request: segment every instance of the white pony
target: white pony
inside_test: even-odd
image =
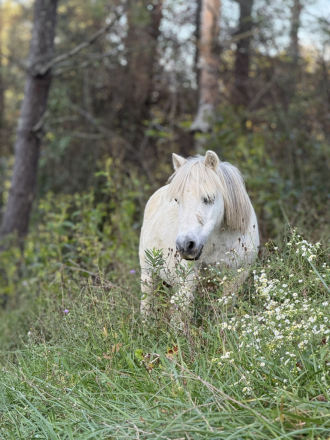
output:
[[[225,265],[233,269],[244,268],[254,261],[258,253],[259,239],[257,220],[240,172],[233,166],[220,160],[214,151],[208,151],[205,156],[195,156],[185,159],[173,153],[174,174],[169,178],[168,184],[153,194],[146,206],[140,240],[141,288],[143,295],[141,302],[141,313],[145,315],[150,314],[154,288],[152,270],[147,261],[145,251],[155,248],[163,251],[163,256],[167,255],[166,270],[160,271],[160,277],[170,285],[177,283],[181,284],[180,290],[171,301],[176,303],[179,297],[181,306],[187,310],[194,298],[193,277],[201,267],[221,261]],[[178,250],[182,264],[187,265],[189,260],[194,260],[194,269],[183,283],[178,277],[174,267],[176,263],[174,254],[168,250]],[[238,276],[238,285],[242,283],[249,272],[244,269]]]

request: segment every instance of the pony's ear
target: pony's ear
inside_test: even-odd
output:
[[[219,165],[220,161],[217,155],[217,154],[212,151],[208,150],[205,156],[205,165],[216,171]]]
[[[180,167],[186,163],[186,159],[174,153],[172,155],[174,170],[177,171]]]

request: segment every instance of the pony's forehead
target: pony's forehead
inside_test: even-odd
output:
[[[247,194],[243,178],[237,168],[226,162],[220,162],[216,172],[204,164],[204,157],[200,156],[190,158],[169,178],[168,183],[167,199],[180,198],[191,185],[197,185],[196,192],[200,195],[211,196],[221,193],[224,201],[226,221],[230,228],[245,232],[249,224],[253,210],[250,200]]]
[[[190,194],[198,196],[202,195],[214,197],[219,191],[223,192],[223,187],[217,173],[207,166],[206,166],[202,157],[194,157],[188,159],[186,163],[177,170],[168,180],[169,185],[168,190],[168,198],[170,199],[183,196],[189,192]]]

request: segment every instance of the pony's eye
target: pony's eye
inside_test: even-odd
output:
[[[177,201],[179,200],[175,199],[174,198],[175,202],[179,202]]]
[[[215,200],[215,197],[211,196],[207,196],[209,197],[203,197],[202,200],[204,204],[213,204]]]

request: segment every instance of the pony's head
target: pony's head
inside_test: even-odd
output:
[[[208,151],[205,156],[195,156],[185,159],[173,153],[173,163],[175,171],[168,181],[169,185],[167,195],[169,200],[175,200],[179,205],[179,228],[176,240],[176,247],[183,259],[190,260],[198,260],[202,254],[203,248],[215,227],[220,229],[222,224],[231,229],[241,230],[244,234],[250,220],[252,207],[241,175],[237,169],[230,164],[221,162],[214,151]]]

